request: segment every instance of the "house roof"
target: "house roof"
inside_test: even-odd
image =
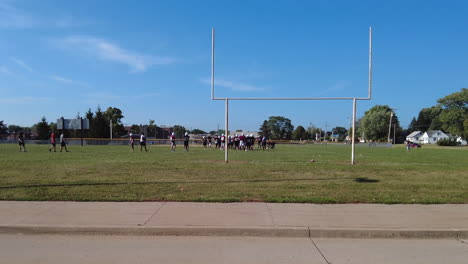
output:
[[[439,130],[430,130],[425,133],[427,133],[429,137],[431,137],[435,135],[439,132],[442,134],[440,135],[446,135],[443,131]]]
[[[411,137],[409,138],[414,137],[422,133],[421,131],[415,131],[413,132],[406,137]]]

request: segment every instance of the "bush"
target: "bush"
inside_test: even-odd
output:
[[[439,140],[437,143],[438,146],[457,146],[457,142],[455,140],[445,139],[441,139],[443,140]]]

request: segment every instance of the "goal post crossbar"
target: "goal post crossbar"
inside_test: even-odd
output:
[[[372,96],[372,27],[369,27],[369,46],[368,69],[368,97],[293,97],[273,98],[251,97],[230,97],[220,98],[215,96],[215,32],[213,27],[212,30],[212,49],[211,72],[211,100],[221,100],[225,101],[225,137],[227,138],[229,133],[228,126],[228,106],[230,100],[278,100],[346,100],[353,100],[352,121],[352,145],[351,164],[355,164],[355,135],[356,113],[356,100],[371,100]],[[228,149],[225,145],[225,162],[228,163]]]

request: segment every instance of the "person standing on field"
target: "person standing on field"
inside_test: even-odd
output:
[[[211,148],[212,144],[212,138],[210,134],[208,137],[208,147]]]
[[[202,141],[203,147],[206,148],[207,148],[207,140],[206,136],[203,136]]]
[[[67,145],[64,135],[63,131],[60,136],[60,141],[61,147],[60,151],[61,153],[64,147],[65,149],[65,151],[68,152],[70,151],[67,150],[67,146],[65,145]]]
[[[134,138],[132,133],[130,133],[129,136],[130,136],[129,140],[130,146],[131,144],[132,153],[134,150]]]
[[[23,132],[20,132],[19,135],[18,140],[20,152],[26,152],[25,145],[24,136]]]
[[[49,148],[49,151],[50,153],[53,148],[54,152],[56,152],[56,141],[55,136],[56,136],[54,131],[52,131],[50,138],[51,148]]]
[[[146,152],[147,151],[148,151],[146,147],[146,137],[144,133],[141,133],[140,140],[140,150],[141,152],[144,146]]]
[[[406,140],[406,150],[409,151],[410,151],[411,146],[411,142],[408,140]]]
[[[176,139],[175,134],[173,131],[170,137],[171,147],[171,151],[174,151],[175,153],[176,147]]]
[[[220,149],[224,149],[226,146],[226,138],[224,134],[222,134],[221,138],[221,142]]]
[[[190,136],[189,138],[188,132],[185,132],[184,139],[184,149],[185,151],[189,151],[189,142]]]

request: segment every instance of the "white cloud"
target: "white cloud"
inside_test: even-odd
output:
[[[0,98],[0,103],[9,104],[23,104],[42,103],[48,103],[54,99],[47,97],[38,97],[26,96],[24,97],[16,97],[4,98]]]
[[[56,75],[52,75],[51,77],[50,75],[50,79],[55,80],[55,81],[67,84],[80,86],[88,88],[92,87],[90,85],[84,82],[76,81],[71,79]]]
[[[10,57],[11,60],[21,67],[32,73],[36,72],[31,67],[21,60],[14,57]]]
[[[40,27],[46,27],[67,28],[87,25],[92,23],[90,21],[85,19],[79,18],[69,15],[59,15],[55,14],[52,18],[47,18],[35,16],[23,10],[19,9],[6,1],[0,1],[0,28],[13,29],[20,29]]]
[[[0,28],[5,28],[9,29],[18,28],[30,28],[38,25],[40,23],[35,18],[28,14],[12,6],[5,2],[0,2]]]
[[[59,45],[66,49],[70,49],[74,51],[80,51],[96,57],[102,60],[115,62],[125,64],[130,67],[132,72],[142,72],[147,70],[150,66],[157,65],[165,65],[174,63],[175,59],[171,58],[146,55],[124,49],[115,44],[103,39],[87,36],[71,36],[58,41]]]
[[[216,80],[215,78],[215,86],[219,86],[223,87],[228,88],[234,91],[247,92],[255,92],[264,91],[267,89],[266,88],[253,85],[240,82],[237,82],[229,81],[217,78]],[[202,82],[205,83],[211,84],[211,79],[203,79]]]

